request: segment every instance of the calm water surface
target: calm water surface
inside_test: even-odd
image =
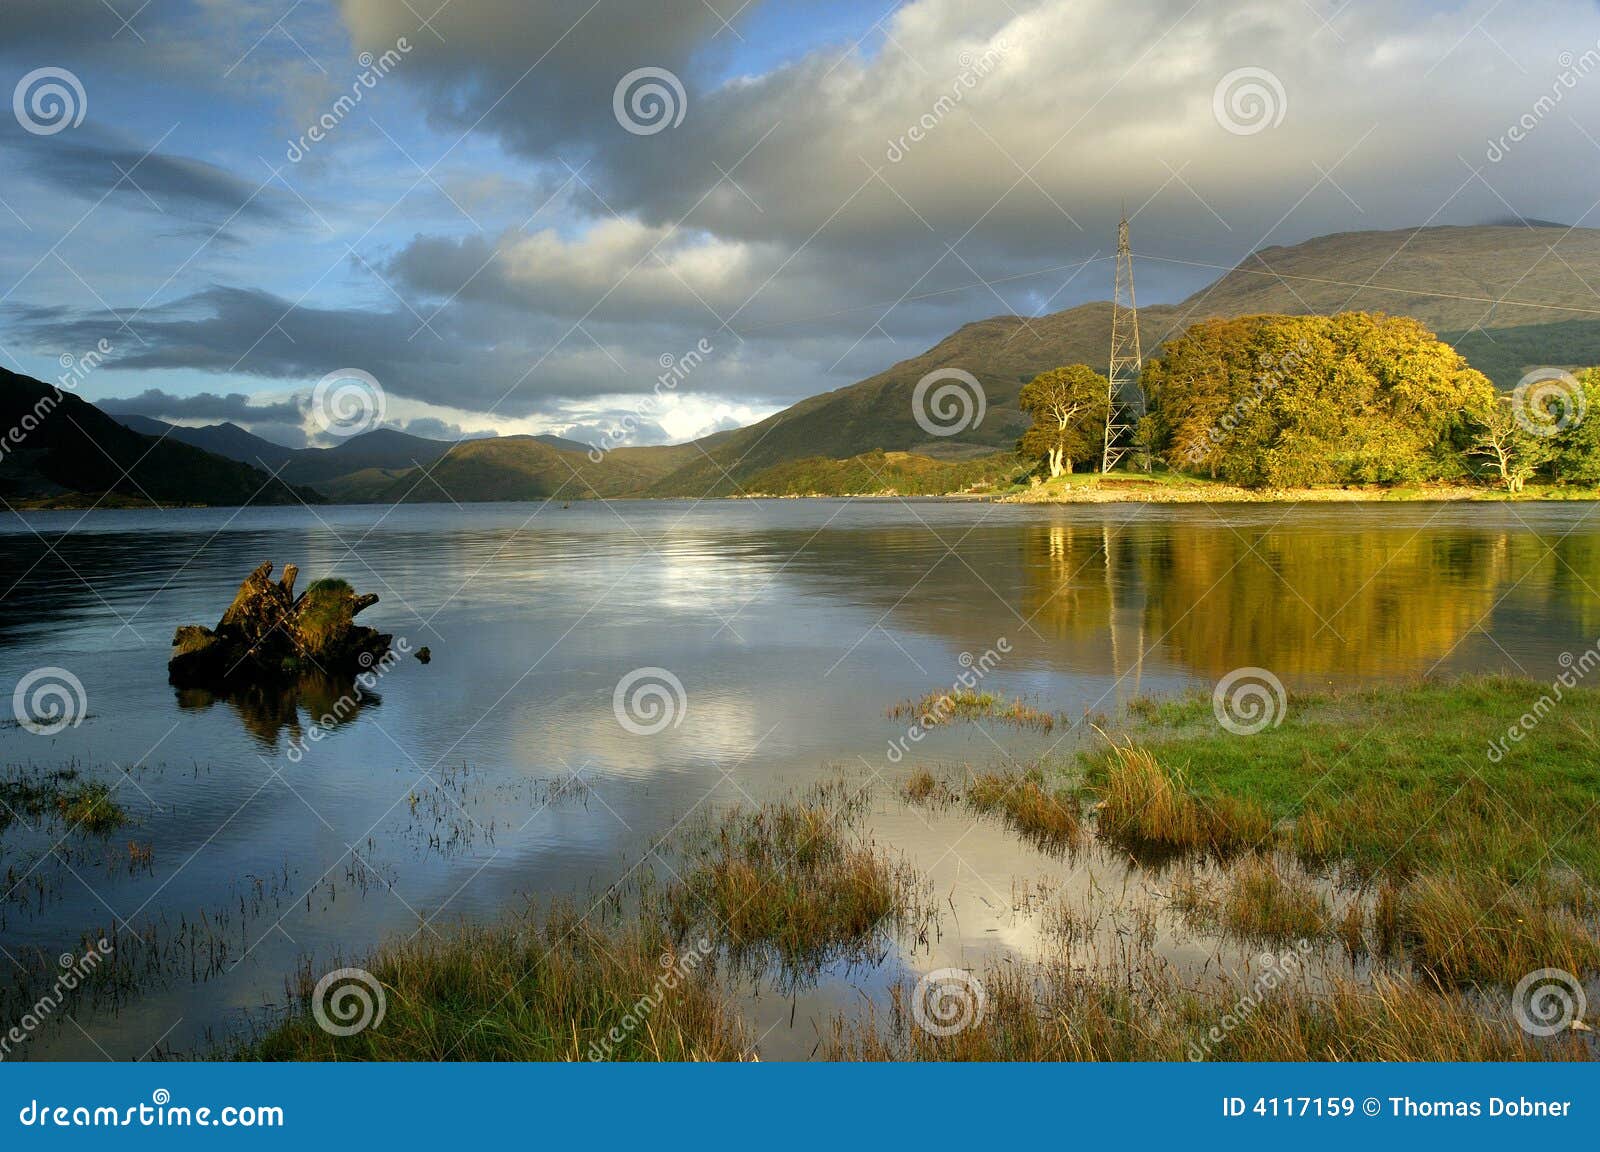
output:
[[[0,727],[0,752],[8,768],[74,766],[113,785],[138,824],[104,843],[14,824],[1,837],[0,965],[64,952],[113,929],[159,941],[203,939],[126,1003],[46,1028],[12,1057],[116,1057],[200,1051],[268,1016],[298,964],[352,960],[377,941],[495,915],[534,896],[590,901],[631,870],[663,863],[651,848],[687,816],[730,804],[764,801],[837,772],[875,785],[871,832],[926,870],[948,915],[933,939],[797,991],[752,984],[746,1002],[765,1056],[806,1056],[831,1010],[903,973],[1038,948],[1032,886],[1123,885],[1151,883],[1122,862],[1059,861],[1033,851],[995,823],[904,808],[892,794],[916,762],[947,770],[1015,764],[1081,739],[1081,726],[1048,737],[978,724],[937,729],[904,760],[888,753],[905,731],[884,709],[905,698],[948,689],[974,657],[1006,649],[985,684],[1072,716],[1115,714],[1131,697],[1205,689],[1237,666],[1267,667],[1292,687],[1497,669],[1548,679],[1600,633],[1600,536],[1586,505],[1162,506],[1035,507],[900,501],[773,501],[230,510],[29,514],[0,523],[0,688],[43,666],[67,668],[85,687],[87,717],[53,737]],[[364,707],[292,760],[287,751],[340,689],[308,683],[299,695],[223,701],[170,689],[164,668],[175,627],[215,621],[245,573],[263,560],[299,564],[306,580],[334,574],[382,597],[362,620],[432,651],[432,663],[399,662]],[[651,736],[626,731],[612,709],[617,681],[641,666],[669,669],[686,690],[682,722]],[[1154,947],[1176,961],[1213,955],[1216,945],[1164,927]],[[550,798],[545,785],[577,776],[589,791]],[[154,852],[148,866],[129,866],[128,839]]]

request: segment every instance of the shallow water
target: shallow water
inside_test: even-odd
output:
[[[793,997],[766,984],[748,1003],[765,1057],[807,1055],[830,1011],[897,973],[1040,950],[1037,903],[1017,900],[1018,885],[1040,882],[1071,892],[1159,890],[1160,879],[1099,852],[1068,861],[1039,854],[995,821],[904,807],[892,795],[912,767],[1011,766],[1082,739],[1082,724],[1044,734],[984,723],[935,728],[905,755],[890,751],[907,727],[884,716],[896,701],[948,689],[971,663],[987,668],[983,686],[1071,717],[1112,715],[1132,697],[1205,689],[1239,666],[1268,668],[1292,689],[1434,673],[1504,670],[1548,680],[1600,633],[1600,538],[1586,505],[1121,506],[1049,507],[870,500],[175,511],[29,514],[0,523],[0,687],[9,691],[36,668],[65,668],[84,686],[82,722],[50,736],[0,727],[4,764],[80,768],[113,784],[138,823],[103,843],[75,835],[54,855],[49,831],[15,824],[0,837],[8,894],[0,904],[1,964],[67,951],[113,927],[172,939],[205,915],[202,958],[172,959],[123,1007],[45,1026],[11,1058],[194,1052],[262,1018],[303,956],[321,970],[386,938],[494,915],[530,896],[594,901],[616,879],[663,862],[653,847],[684,818],[727,804],[761,802],[837,772],[875,789],[870,832],[928,872],[945,914],[927,945],[894,949],[886,966],[841,969]],[[165,681],[168,642],[177,624],[214,621],[247,571],[269,558],[382,595],[362,620],[432,651],[432,664],[400,660],[357,713],[289,755],[342,686],[306,684],[299,696],[227,701],[174,692]],[[618,682],[637,668],[666,668],[683,684],[683,705],[663,731],[642,735],[619,724],[612,697]],[[1217,964],[1215,943],[1163,924],[1147,948],[1187,966]],[[149,867],[128,865],[127,840],[152,847]],[[547,784],[577,776],[587,789],[551,796]]]

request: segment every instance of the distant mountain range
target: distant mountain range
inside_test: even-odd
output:
[[[58,506],[211,505],[322,503],[326,499],[313,489],[297,489],[255,467],[186,443],[143,436],[74,394],[0,368],[0,497],[10,504]]]
[[[202,490],[174,479],[164,500],[231,503],[267,472],[336,501],[385,503],[639,496],[689,496],[860,490],[876,476],[937,492],[945,479],[968,481],[984,472],[980,461],[1011,449],[1026,420],[1015,405],[1021,386],[1046,368],[1078,362],[1102,366],[1108,357],[1111,305],[1098,302],[1035,318],[1002,316],[967,324],[932,348],[855,384],[810,398],[756,424],[677,446],[617,449],[594,464],[585,445],[551,436],[514,436],[447,443],[380,428],[329,448],[286,449],[231,423],[191,429],[137,416],[116,417],[131,433],[160,438],[162,447],[201,450],[200,457],[153,450],[138,476],[182,467],[192,474],[209,454],[212,468],[249,466],[229,485]],[[1410,315],[1425,322],[1504,389],[1532,367],[1600,365],[1600,299],[1589,285],[1600,283],[1600,229],[1551,232],[1560,225],[1512,224],[1345,233],[1258,251],[1182,303],[1140,308],[1145,356],[1198,319],[1268,313],[1312,314],[1356,309]],[[980,425],[949,439],[932,438],[913,419],[911,392],[926,373],[951,367],[971,372],[984,386],[989,409]],[[34,488],[122,493],[128,485],[85,452],[42,458]],[[0,486],[17,463],[10,456],[0,463]],[[0,388],[7,399],[19,378],[6,373]],[[288,492],[283,486],[264,489],[271,498]]]

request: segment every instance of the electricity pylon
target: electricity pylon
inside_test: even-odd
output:
[[[1120,459],[1133,447],[1132,440],[1137,425],[1144,414],[1144,401],[1140,381],[1142,358],[1134,286],[1128,221],[1125,214],[1119,224],[1112,320],[1112,334],[1108,378],[1108,402],[1101,469],[1102,474],[1109,473]]]

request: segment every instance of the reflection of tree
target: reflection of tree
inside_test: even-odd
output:
[[[1600,535],[1551,529],[1542,536],[1487,505],[1455,523],[1432,523],[1414,510],[1373,508],[1236,513],[1210,509],[1182,513],[1077,509],[1048,513],[1050,520],[968,527],[934,523],[938,534],[920,526],[787,535],[764,541],[783,577],[843,597],[890,626],[938,636],[962,651],[983,651],[1002,633],[1013,645],[1009,668],[1043,667],[1119,677],[1118,698],[1138,693],[1141,674],[1176,663],[1211,681],[1238,667],[1261,666],[1304,687],[1347,677],[1422,674],[1454,654],[1460,667],[1472,629],[1495,625],[1518,637],[1517,656],[1536,677],[1541,662],[1600,637]],[[1517,667],[1490,644],[1477,655],[1491,667]]]
[[[1149,629],[1178,660],[1211,677],[1245,665],[1265,666],[1280,676],[1300,679],[1423,672],[1445,656],[1492,610],[1497,592],[1515,568],[1507,536],[1416,531],[1410,528],[1230,528],[1222,526],[1170,533],[1148,551]]]
[[[291,742],[304,739],[301,717],[303,709],[307,724],[331,728],[351,719],[366,707],[381,704],[381,697],[369,689],[359,687],[353,678],[334,676],[313,670],[303,673],[294,681],[279,684],[239,683],[220,693],[202,689],[178,689],[177,698],[181,709],[205,710],[220,700],[226,702],[239,717],[244,729],[264,745],[276,749],[280,733],[286,731]]]

